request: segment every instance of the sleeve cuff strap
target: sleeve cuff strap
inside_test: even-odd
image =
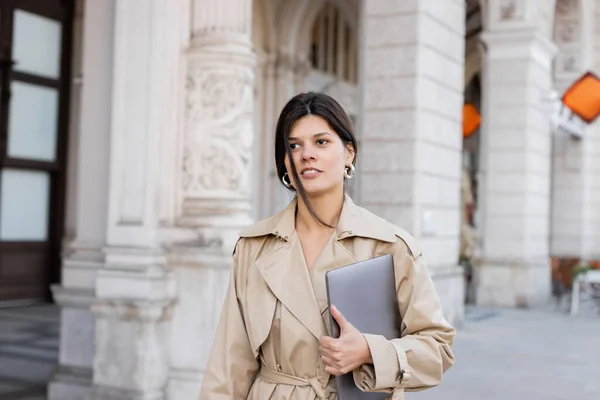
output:
[[[364,336],[368,344],[371,354],[375,371],[375,390],[389,389],[398,386],[399,364],[399,360],[394,349],[394,345],[384,337],[380,335],[364,334]]]
[[[405,388],[407,387],[411,377],[411,372],[409,364],[407,359],[406,352],[402,346],[402,345],[395,341],[390,342],[395,350],[397,358],[399,365],[399,369],[394,386],[400,388]]]

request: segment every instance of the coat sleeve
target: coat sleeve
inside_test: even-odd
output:
[[[199,400],[246,400],[259,368],[259,363],[252,351],[243,315],[241,304],[239,300],[240,282],[240,274],[238,270],[237,253],[234,253],[230,282],[222,309],[202,385]]]
[[[373,361],[373,365],[364,365],[354,371],[354,381],[361,390],[390,393],[398,389],[402,390],[415,391],[430,388],[440,383],[443,374],[454,362],[452,347],[455,334],[455,330],[444,318],[440,301],[420,252],[415,258],[404,243],[396,242],[394,251],[397,297],[402,321],[400,338],[388,340],[384,336],[365,334]]]

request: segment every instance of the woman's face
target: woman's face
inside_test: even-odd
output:
[[[300,179],[306,191],[309,196],[317,196],[340,189],[344,182],[344,169],[354,160],[354,148],[346,145],[324,119],[318,116],[310,115],[297,121],[292,128],[288,138],[293,160]],[[290,160],[286,155],[285,164],[291,183],[296,187],[291,171]]]

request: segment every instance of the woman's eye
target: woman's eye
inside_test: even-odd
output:
[[[299,146],[298,144],[294,143],[292,144],[290,144],[290,149],[292,149],[293,150],[298,148]]]
[[[328,143],[328,140],[324,139],[321,139],[317,141],[317,144],[322,145],[326,145],[324,144]]]

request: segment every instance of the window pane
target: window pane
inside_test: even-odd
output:
[[[50,181],[48,172],[29,171],[13,169],[3,169],[0,177],[1,181],[0,188],[0,240],[9,241],[43,241],[47,240]]]
[[[21,10],[15,10],[14,20],[13,43],[13,56],[15,63],[14,70],[54,79],[58,79],[60,74],[61,30],[61,23],[55,20],[44,17]]]
[[[59,95],[56,89],[25,83],[13,81],[11,85],[11,97],[8,134],[8,153],[10,157],[54,162],[56,154],[58,108]]]

